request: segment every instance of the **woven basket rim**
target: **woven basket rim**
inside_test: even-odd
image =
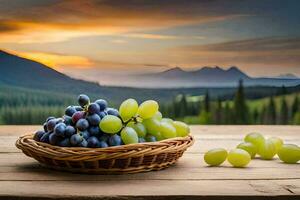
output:
[[[104,148],[97,148],[79,147],[64,147],[53,145],[47,143],[35,141],[33,138],[34,134],[33,133],[29,133],[21,136],[19,138],[16,142],[16,146],[18,147],[18,141],[22,139],[30,140],[30,141],[34,142],[40,146],[44,146],[50,148],[52,147],[56,149],[61,148],[72,150],[88,150],[86,151],[93,150],[104,150],[108,149],[111,150],[124,149],[124,147],[128,147],[129,149],[133,149],[129,147],[133,147],[137,148],[140,147],[144,147],[145,145],[150,146],[165,146],[167,142],[168,143],[177,140],[185,140],[193,137],[192,135],[188,135],[184,137],[178,137],[167,139],[162,140],[154,142],[147,142],[132,144],[123,145],[115,146],[111,146]]]

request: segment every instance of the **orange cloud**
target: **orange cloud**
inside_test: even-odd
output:
[[[5,26],[10,27],[17,27],[14,29],[8,29],[9,31],[0,31],[0,42],[5,43],[9,42],[18,43],[37,43],[58,42],[67,40],[73,38],[86,36],[101,35],[105,35],[118,34],[126,30],[118,27],[99,26],[86,24],[81,26],[68,24],[64,25],[47,23],[45,24],[41,24],[32,22],[12,21],[6,22],[5,21]],[[1,20],[0,22],[0,28],[1,26]]]
[[[134,33],[133,33],[131,34],[126,34],[122,36],[127,37],[138,38],[147,39],[176,39],[180,38],[179,36],[167,35],[151,34]]]
[[[194,39],[198,40],[199,39],[205,39],[205,37],[201,36],[193,36],[171,35],[154,34],[138,33],[129,33],[127,34],[123,34],[119,36],[124,37],[135,38],[146,39],[163,40],[167,40],[184,39]]]
[[[86,57],[74,55],[68,55],[52,53],[44,52],[24,52],[20,51],[4,50],[21,57],[39,62],[47,66],[59,71],[63,72],[66,70],[74,69],[79,70],[95,70],[102,69],[109,70],[114,71],[112,70],[119,71],[124,69],[125,67],[127,71],[131,70],[135,71],[140,68],[144,67],[148,68],[148,66],[144,64],[138,64],[121,62],[117,62],[101,60],[93,60]]]
[[[72,67],[81,69],[90,68],[95,64],[87,58],[79,56],[67,55],[53,54],[49,53],[37,52],[17,52],[16,54],[19,56],[42,63],[48,66],[57,70],[60,70],[65,67]]]
[[[111,1],[101,0],[103,1],[87,0],[83,1],[77,0],[71,1],[59,1],[55,3],[51,3],[51,1],[44,1],[39,3],[33,1],[26,3],[26,5],[21,4],[17,6],[13,4],[8,3],[0,7],[0,38],[0,42],[27,43],[35,43],[58,42],[68,40],[77,37],[99,35],[127,34],[127,37],[131,37],[149,39],[178,39],[178,36],[147,34],[136,34],[136,32],[180,26],[224,20],[236,17],[245,16],[240,13],[236,12],[229,13],[220,11],[213,14],[209,11],[211,8],[215,9],[213,5],[202,3],[198,1],[191,1],[188,3],[183,3],[179,1],[174,1],[170,7],[170,3],[159,1],[155,2],[141,3],[137,1]],[[207,6],[210,6],[207,11]]]

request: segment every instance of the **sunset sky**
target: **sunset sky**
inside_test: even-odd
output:
[[[172,67],[179,66],[187,70],[208,66],[219,66],[227,68],[233,65],[238,67],[252,76],[275,76],[280,74],[293,73],[300,77],[300,1],[296,0],[181,0],[0,0],[0,48],[41,62],[72,76],[99,81],[109,79],[109,74],[130,73],[142,73],[154,71],[161,71]]]

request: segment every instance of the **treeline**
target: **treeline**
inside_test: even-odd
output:
[[[0,114],[1,112],[0,120],[1,124],[20,124],[24,125],[29,124],[41,124],[50,116],[62,116],[65,108],[64,107],[54,106],[19,106],[15,107],[4,107],[0,108]]]
[[[0,108],[7,107],[28,106],[33,106],[37,105],[44,106],[50,106],[65,105],[69,104],[74,103],[74,98],[76,99],[75,97],[65,94],[51,92],[34,90],[27,89],[15,87],[10,87],[0,86]]]
[[[245,91],[242,81],[240,81],[239,86],[236,91],[233,100],[227,100],[225,101],[220,98],[214,99],[212,100],[208,91],[206,93],[202,99],[193,101],[193,99],[189,98],[185,95],[179,95],[171,104],[164,104],[160,107],[165,117],[166,116],[183,120],[188,123],[193,124],[300,124],[300,103],[298,95],[295,93],[293,99],[289,98],[290,102],[287,102],[287,93],[285,87],[281,88],[280,92],[277,93],[278,97],[276,97],[270,96],[267,101],[260,100],[254,104],[245,98]]]
[[[230,99],[226,95],[219,92],[217,97],[214,89],[213,91],[207,90],[204,96],[195,96],[179,95],[170,102],[160,102],[160,109],[164,116],[179,119],[191,124],[300,124],[300,101],[298,95],[292,95],[290,88],[273,89],[274,96],[271,96],[262,100],[249,100],[249,98],[256,98],[253,87],[248,88],[244,88],[241,81],[239,86]],[[0,124],[40,124],[49,116],[62,116],[66,105],[76,105],[76,95],[63,94],[46,91],[42,91],[13,87],[0,86]],[[261,88],[258,93],[261,95],[263,90]],[[110,106],[119,106],[113,104]],[[252,101],[256,101],[255,105]],[[248,97],[250,93],[252,96]]]
[[[49,116],[62,116],[64,109],[64,105],[68,105],[73,103],[73,97],[63,94],[50,92],[32,90],[28,89],[13,87],[15,88],[10,87],[0,86],[0,124],[40,124]]]

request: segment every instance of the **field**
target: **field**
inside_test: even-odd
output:
[[[299,115],[300,117],[299,107],[300,105],[295,102],[296,97],[300,98],[300,93],[298,92],[282,95],[277,95],[272,98],[274,104],[270,103],[271,102],[271,97],[267,97],[256,99],[249,99],[245,101],[247,108],[247,114],[249,117],[249,124],[283,124],[285,120],[286,124],[299,124]],[[223,112],[219,115],[227,116],[231,114],[227,112],[233,112],[235,102],[232,100],[227,100],[225,101],[211,101],[210,106],[212,107],[212,111],[210,113],[200,112],[199,115],[191,115],[179,118],[187,123],[192,124],[215,124],[213,119],[216,114],[218,109],[221,110]],[[195,104],[199,104],[205,100],[205,96],[198,96],[196,97],[187,97],[187,102]],[[227,124],[225,121],[220,124]],[[265,118],[273,118],[273,122],[272,120]],[[208,121],[207,118],[212,118]],[[233,121],[228,124],[234,123]],[[289,119],[283,119],[287,117]],[[218,108],[218,103],[220,104]]]
[[[288,105],[288,106],[292,106],[295,96],[299,96],[300,98],[300,93],[298,92],[296,93],[284,95],[275,96],[274,99],[274,101],[276,105],[276,109],[279,113],[280,109],[280,102],[281,102],[283,97],[285,98]],[[256,109],[261,110],[263,106],[266,106],[269,102],[270,98],[266,98],[268,97],[264,98],[263,98],[255,100],[248,100],[248,104],[250,109],[252,110]]]

